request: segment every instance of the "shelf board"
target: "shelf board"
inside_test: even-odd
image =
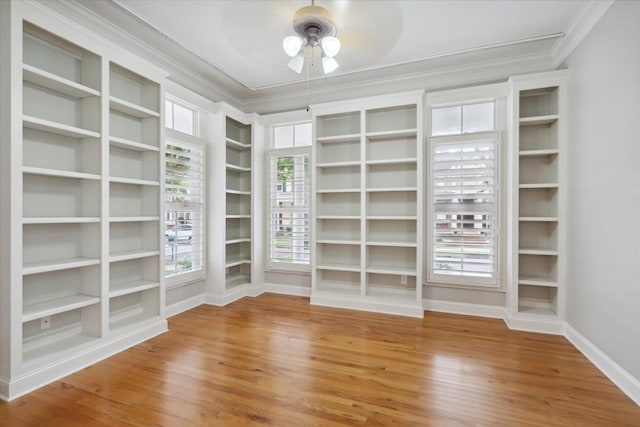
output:
[[[367,273],[390,274],[396,275],[417,276],[416,268],[406,267],[386,266],[368,265],[365,270]]]
[[[519,217],[519,221],[522,222],[558,222],[558,217],[545,217],[529,216],[527,217]]]
[[[548,287],[557,288],[558,284],[557,280],[551,278],[545,277],[521,276],[518,280],[518,285],[527,285]]]
[[[99,91],[71,80],[59,76],[27,64],[23,64],[23,77],[24,81],[61,93],[74,98],[85,98],[93,96],[101,96]]]
[[[160,255],[160,253],[158,250],[145,250],[143,249],[141,250],[119,251],[110,253],[109,258],[109,262],[115,262],[136,259]]]
[[[226,139],[226,143],[227,147],[239,149],[243,150],[247,150],[251,148],[251,144],[246,144],[228,137]]]
[[[357,220],[361,219],[361,217],[357,215],[317,215],[316,218],[318,220]]]
[[[23,173],[27,174],[49,176],[69,178],[80,179],[97,180],[101,179],[99,174],[95,174],[79,172],[44,168],[23,166]]]
[[[137,151],[154,151],[156,152],[160,150],[159,147],[123,138],[112,136],[110,136],[109,141],[110,141],[110,145],[118,147],[132,150]]]
[[[524,189],[538,189],[553,188],[557,188],[559,187],[558,183],[532,183],[530,184],[519,184],[519,188]]]
[[[541,255],[556,256],[560,253],[556,250],[540,249],[532,249],[523,248],[519,249],[518,253],[524,255]]]
[[[90,223],[96,223],[100,222],[100,217],[23,217],[22,223],[26,225],[29,224],[67,224]]]
[[[119,112],[142,119],[145,118],[159,117],[159,113],[150,109],[141,106],[121,99],[113,96],[109,97],[110,108]]]
[[[22,272],[25,275],[35,274],[54,271],[69,269],[100,264],[100,259],[92,258],[77,257],[73,258],[61,259],[49,261],[43,261],[24,264]]]
[[[226,278],[225,283],[225,288],[228,289],[244,285],[251,285],[250,276],[241,274],[238,275],[234,275],[228,278]]]
[[[72,126],[54,122],[25,115],[23,115],[23,125],[28,128],[42,131],[79,139],[88,138],[100,138],[100,133]]]
[[[518,313],[528,315],[544,317],[550,317],[557,318],[557,314],[552,310],[550,304],[546,303],[542,303],[539,301],[532,301],[525,299],[520,299],[518,306]]]
[[[159,221],[161,217],[157,216],[129,216],[125,217],[111,217],[109,218],[109,222],[113,223],[124,222],[148,222]]]
[[[391,215],[379,215],[377,216],[366,216],[367,221],[368,220],[417,220],[417,216],[413,216],[407,215],[409,216]]]
[[[396,242],[388,241],[367,241],[366,244],[368,246],[373,246],[396,247],[417,247],[417,243],[416,242],[412,242],[394,241]]]
[[[380,187],[376,188],[366,188],[366,192],[413,192],[417,191],[417,187]]]
[[[161,185],[159,181],[155,181],[138,179],[119,177],[110,177],[109,180],[112,183],[129,184],[136,185],[157,186]]]
[[[355,134],[349,134],[332,136],[316,137],[316,143],[331,143],[348,142],[352,141],[353,142],[360,142],[360,133]]]
[[[69,311],[91,305],[96,304],[100,302],[100,298],[86,295],[73,295],[43,302],[24,306],[22,319],[23,323],[29,321],[56,314]]]
[[[332,162],[320,163],[316,164],[317,169],[318,168],[334,168],[343,167],[354,166],[358,166],[360,165],[360,161],[345,161],[343,162]]]
[[[330,244],[351,245],[360,245],[361,241],[359,240],[355,240],[333,239],[319,239],[315,242],[318,244]]]
[[[520,118],[519,123],[520,121],[520,126],[526,126],[547,125],[553,123],[559,119],[559,115],[556,114],[554,115],[536,116],[532,117],[528,117]]]
[[[540,150],[528,150],[520,151],[519,154],[520,157],[542,157],[547,156],[556,155],[560,154],[558,149],[542,149]]]
[[[316,266],[316,269],[322,270],[344,271],[349,272],[360,272],[360,265],[341,264],[335,263],[321,263]]]
[[[243,264],[250,264],[251,260],[248,258],[240,258],[242,259],[237,259],[227,260],[225,263],[225,268],[228,268]]]
[[[250,172],[252,168],[248,167],[243,167],[228,163],[226,165],[226,169],[229,170],[240,172]]]
[[[333,297],[342,295],[349,296],[361,296],[361,288],[359,283],[349,283],[329,281],[323,281],[319,280],[317,285],[317,289],[314,295],[324,296],[322,294]]]
[[[417,128],[411,128],[409,129],[404,129],[384,131],[372,132],[368,132],[365,134],[368,139],[385,139],[407,137],[417,137]]]
[[[228,194],[247,195],[251,195],[251,192],[249,191],[243,191],[239,190],[227,189],[226,192]]]
[[[61,355],[71,352],[77,352],[79,347],[96,342],[98,338],[77,333],[53,340],[49,340],[45,338],[41,340],[35,339],[28,339],[23,342],[24,351],[22,356],[24,364],[33,364],[34,367],[42,367],[42,361],[52,358],[59,359]],[[37,341],[42,341],[44,345],[37,345]],[[27,350],[27,346],[34,347]]]
[[[115,284],[110,284],[109,295],[110,298],[129,294],[159,287],[159,283],[157,281],[143,280],[136,280]]]
[[[233,214],[235,215],[226,215],[225,218],[228,219],[238,219],[247,218],[251,218],[251,215],[237,214],[238,215]]]
[[[350,189],[318,189],[317,188],[316,193],[321,193],[323,194],[328,193],[360,193],[360,189],[358,188],[356,189],[352,188]]]
[[[225,243],[227,245],[240,243],[251,242],[251,238],[236,238],[238,239],[234,239],[226,240]]]
[[[406,164],[417,163],[417,158],[413,157],[409,157],[411,158],[397,158],[374,160],[367,160],[365,163],[368,165],[379,165],[402,164]]]

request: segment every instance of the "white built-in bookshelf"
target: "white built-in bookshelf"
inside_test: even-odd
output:
[[[225,120],[226,155],[226,180],[225,209],[226,221],[225,228],[225,292],[243,285],[251,284],[252,240],[251,230],[252,218],[252,196],[252,131],[251,124],[241,122],[227,116]]]
[[[564,215],[563,189],[564,161],[563,156],[565,140],[564,129],[565,113],[564,72],[556,72],[512,78],[510,82],[512,87],[514,171],[514,220],[518,224],[513,227],[513,273],[511,279],[511,314],[514,318],[532,322],[530,328],[535,329],[535,322],[544,325],[551,325],[541,330],[554,331],[553,324],[561,324],[564,314],[564,279],[563,239]]]
[[[21,205],[21,225],[11,246],[19,251],[14,259],[21,259],[21,274],[13,276],[12,289],[20,295],[21,304],[12,308],[20,324],[12,326],[19,348],[11,361],[12,371],[26,378],[26,385],[17,385],[8,394],[22,393],[21,389],[59,375],[56,366],[63,366],[62,372],[76,366],[69,359],[102,345],[112,345],[111,351],[131,344],[116,344],[120,333],[141,333],[151,323],[160,329],[166,329],[166,322],[161,315],[161,162],[161,85],[119,65],[106,56],[97,54],[25,21],[22,26],[22,62],[12,69],[22,77],[22,110],[20,140],[12,142],[12,150],[20,150],[22,177],[20,185],[14,185],[11,198]],[[28,379],[32,372],[38,379]],[[96,352],[95,359],[104,357]]]
[[[421,180],[422,154],[422,98],[420,94],[410,93],[384,99],[365,99],[360,105],[336,103],[314,106],[315,131],[313,188],[315,193],[313,238],[315,247],[312,270],[312,303],[419,316],[423,315],[421,296],[422,225],[420,221],[423,185]]]

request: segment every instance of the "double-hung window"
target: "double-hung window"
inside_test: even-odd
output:
[[[431,135],[429,139],[430,181],[427,218],[430,224],[428,236],[429,282],[483,286],[497,286],[499,273],[498,263],[499,179],[499,135],[495,130],[494,117],[495,101],[431,108]]]
[[[269,268],[274,269],[297,270],[305,270],[309,268],[310,258],[310,162],[311,127],[310,123],[278,126],[273,127],[273,145],[274,149],[270,151],[268,168],[269,174],[269,192],[270,208],[268,232],[269,258]]]
[[[197,112],[167,99],[166,103],[165,120],[166,129],[165,138],[165,232],[165,272],[169,285],[204,277],[204,236],[204,142],[196,135],[197,123]]]

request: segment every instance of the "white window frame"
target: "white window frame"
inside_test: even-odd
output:
[[[201,210],[201,240],[199,243],[202,260],[200,268],[197,270],[168,275],[164,272],[164,260],[166,248],[164,241],[166,230],[164,224],[166,220],[167,208],[163,193],[163,256],[163,271],[162,271],[167,289],[179,287],[194,282],[206,279],[206,258],[207,254],[206,235],[206,183],[206,143],[202,138],[168,128],[164,128],[164,143],[165,151],[167,144],[174,145],[182,144],[197,147],[201,150],[203,159],[202,168],[202,176],[203,190]],[[183,102],[177,102],[167,96],[167,100],[194,111],[194,127],[199,121],[199,110]],[[167,178],[166,171],[166,155],[162,160],[163,184]],[[194,129],[194,133],[199,134],[197,125]]]
[[[165,129],[183,135],[188,135],[196,137],[199,137],[200,134],[199,129],[200,116],[198,108],[184,101],[167,94],[165,97],[165,103],[168,102],[174,105],[178,105],[193,112],[193,124],[192,122],[193,133],[191,134],[177,130],[172,127],[167,127],[165,122]],[[175,118],[173,118],[171,122],[175,123]],[[163,115],[163,121],[165,118]],[[173,108],[172,113],[173,115]]]
[[[307,210],[309,237],[309,262],[305,263],[292,263],[276,262],[272,261],[271,253],[272,243],[272,232],[271,228],[273,199],[271,188],[271,162],[274,157],[282,157],[298,155],[307,155],[309,159],[309,168],[311,168],[311,146],[303,146],[305,147],[272,149],[268,152],[266,157],[267,165],[266,169],[267,175],[266,181],[268,188],[268,209],[266,230],[267,236],[266,242],[267,246],[266,254],[267,258],[266,266],[268,271],[311,272],[311,210],[311,172],[309,171],[308,180],[309,178],[309,189]]]
[[[505,193],[506,183],[506,145],[502,141],[506,132],[507,120],[507,106],[508,86],[503,83],[431,93],[426,96],[425,114],[426,136],[427,152],[426,164],[429,171],[426,175],[425,232],[425,240],[426,246],[424,263],[426,272],[424,284],[458,288],[497,291],[504,291],[505,287],[503,280],[505,276],[505,231],[508,221],[506,207]],[[433,154],[430,138],[471,138],[492,133],[497,134],[496,163],[495,177],[497,182],[495,190],[497,199],[495,224],[494,229],[494,279],[488,280],[478,277],[451,276],[435,275],[433,269],[433,196],[432,192],[433,184]],[[432,109],[446,107],[476,104],[484,102],[494,102],[494,131],[488,131],[436,136],[432,136],[431,121]]]

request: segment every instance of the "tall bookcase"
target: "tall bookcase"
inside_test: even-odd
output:
[[[564,155],[566,142],[565,71],[554,72],[514,77],[510,79],[512,103],[510,110],[512,114],[513,155],[512,172],[513,193],[512,209],[513,213],[510,290],[510,322],[517,328],[537,330],[543,332],[562,333],[562,324],[564,317],[564,262],[564,226],[565,216],[564,187],[565,163]]]
[[[369,98],[343,103],[335,103],[313,106],[315,129],[312,190],[314,195],[312,239],[315,248],[312,266],[312,303],[316,304],[376,311],[422,317],[421,261],[422,257],[422,190],[422,92],[410,92],[391,97]]]
[[[252,250],[252,129],[251,123],[243,123],[226,115],[225,123],[226,159],[225,164],[226,168],[225,233],[225,292],[232,291],[235,287],[251,284]]]
[[[162,267],[162,140],[162,73],[151,67],[151,78],[143,77],[145,67],[137,64],[130,70],[121,57],[110,55],[98,41],[72,42],[70,34],[62,25],[46,29],[41,25],[24,20],[19,12],[22,5],[15,6],[11,32],[20,42],[15,45],[11,69],[20,84],[14,87],[17,108],[12,114],[11,147],[12,166],[21,171],[21,175],[12,174],[11,202],[13,206],[11,220],[15,231],[12,235],[11,312],[11,356],[0,389],[2,395],[11,398],[167,329],[163,314]]]

